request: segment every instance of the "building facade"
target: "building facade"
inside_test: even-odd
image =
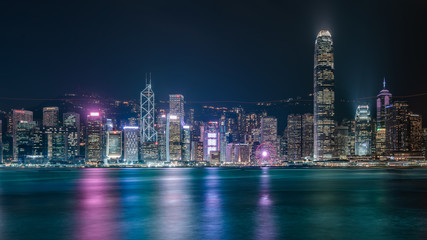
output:
[[[334,67],[334,63],[333,44],[332,37],[329,31],[323,30],[318,33],[315,43],[314,64],[314,145],[314,160],[327,160],[333,158],[334,148],[334,138],[333,136],[335,125],[334,119],[335,115],[335,111],[334,107],[335,103],[335,90]]]
[[[91,112],[87,117],[86,140],[86,163],[90,165],[97,165],[102,163],[102,153],[103,139],[102,122],[102,118],[100,112]]]
[[[44,107],[43,110],[43,127],[54,127],[58,126],[59,108],[57,107]]]
[[[370,110],[368,105],[359,105],[357,108],[355,118],[355,155],[360,156],[370,155],[371,153],[372,127]]]
[[[387,118],[386,111],[386,107],[390,105],[392,100],[392,94],[384,87],[386,87],[386,83],[384,78],[383,84],[383,88],[377,96],[377,101],[376,105],[377,111],[376,122],[375,145],[376,153],[377,157],[385,155],[386,151],[386,116]]]
[[[139,134],[139,127],[137,126],[125,126],[123,127],[124,137],[124,162],[128,164],[134,164],[138,162],[139,160],[139,148],[138,144]]]

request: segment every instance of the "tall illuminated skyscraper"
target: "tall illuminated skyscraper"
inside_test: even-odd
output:
[[[308,159],[312,159],[313,149],[313,114],[307,113],[302,115],[298,114],[294,114],[288,115],[288,121],[286,130],[287,148],[287,153],[288,159],[298,160],[303,158]]]
[[[392,95],[386,88],[386,83],[384,78],[383,83],[383,88],[377,96],[377,106],[376,133],[375,139],[376,155],[379,156],[383,156],[386,152],[386,107],[391,104],[392,99]]]
[[[394,103],[387,106],[386,109],[386,150],[387,154],[391,154],[395,152],[409,152],[409,107],[407,102],[403,101],[395,101]]]
[[[154,93],[151,86],[151,72],[148,80],[146,76],[146,87],[140,94],[140,131],[141,143],[148,142],[157,142],[157,133],[154,127],[155,118],[154,113]]]
[[[204,125],[203,134],[203,144],[204,152],[203,150],[204,159],[205,161],[210,162],[211,152],[215,152],[219,151],[220,146],[219,141],[219,127],[218,122],[211,122],[213,121],[209,122]]]
[[[36,122],[32,121],[19,121],[16,125],[16,139],[17,155],[17,159],[22,160],[24,160],[26,156],[31,154],[32,146],[32,137],[31,137],[33,130],[36,125]]]
[[[423,138],[422,133],[423,135],[422,122],[422,116],[418,114],[413,113],[409,113],[409,124],[410,122],[409,131],[409,147],[410,151],[414,152],[418,152],[420,153],[422,152]]]
[[[157,130],[158,140],[159,156],[159,160],[164,162],[167,158],[166,157],[166,149],[167,141],[166,137],[167,125],[167,116],[164,112],[160,112],[157,116],[157,126],[156,124]]]
[[[138,151],[139,153],[138,147],[138,143],[139,127],[137,126],[125,126],[124,128],[123,126],[124,138],[124,162],[128,164],[138,163]]]
[[[13,110],[12,113],[12,137],[13,137],[12,141],[12,145],[13,159],[17,160],[18,154],[18,147],[17,140],[18,138],[17,133],[17,129],[18,123],[22,121],[31,122],[33,121],[33,113],[32,111],[22,110]]]
[[[181,129],[182,131],[180,119],[177,115],[173,115],[169,114],[167,116],[166,137],[166,160],[167,162],[174,161],[181,161],[182,159],[181,137]]]
[[[307,114],[302,115],[302,156],[303,158],[312,159],[313,157],[313,114],[309,113],[305,113]]]
[[[303,143],[302,136],[302,115],[296,114],[290,114],[292,115],[288,115],[287,124],[287,129],[286,129],[288,145],[287,146],[287,155],[288,159],[297,160],[301,159],[302,157],[302,141]]]
[[[188,125],[184,125],[182,128],[182,160],[185,161],[190,161],[191,159],[191,133],[190,126]]]
[[[106,156],[110,164],[111,163],[117,163],[121,162],[122,152],[122,132],[120,131],[107,131],[106,134]]]
[[[334,118],[334,106],[335,98],[334,87],[335,83],[334,76],[334,65],[333,44],[332,37],[329,31],[323,30],[319,32],[315,41],[314,66],[314,156],[314,160],[325,160],[333,158],[334,147],[333,149],[334,143],[333,135],[335,127]]]
[[[277,130],[277,118],[273,117],[266,116],[261,118],[261,143],[263,144],[267,144],[271,145],[274,150],[275,148],[274,155],[275,156],[277,156],[278,149],[278,145]]]
[[[102,120],[101,116],[99,112],[90,112],[87,119],[86,140],[86,160],[87,164],[92,165],[97,165],[101,163],[102,159],[102,133],[103,135],[102,126]]]
[[[63,127],[66,128],[67,132],[67,146],[68,156],[71,160],[76,156],[80,154],[80,114],[73,112],[68,112],[63,114]]]
[[[169,113],[172,115],[178,116],[178,119],[179,117],[181,121],[183,121],[184,111],[184,96],[180,94],[173,94],[169,95],[169,109],[170,109]]]
[[[272,145],[273,147],[277,147],[278,140],[277,137],[277,118],[273,117],[263,117],[261,120],[261,143],[268,143]]]
[[[359,156],[370,155],[371,153],[372,128],[371,121],[371,117],[369,107],[368,105],[359,105],[356,110],[355,123],[355,155]]]

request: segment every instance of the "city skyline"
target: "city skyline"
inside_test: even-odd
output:
[[[269,1],[239,0],[193,1],[146,1],[39,1],[3,1],[0,5],[0,161],[0,239],[74,239],[78,240],[95,239],[111,240],[130,239],[370,239],[419,239],[426,234],[427,206],[427,84],[424,68],[427,64],[427,1],[418,0],[398,1],[379,0],[345,1],[339,0]]]
[[[410,93],[409,80],[389,81],[386,89],[387,73],[378,78],[373,75],[366,78],[374,81],[367,82],[358,75],[369,69],[380,69],[381,64],[366,66],[376,51],[360,51],[367,60],[359,61],[358,54],[347,51],[366,47],[366,42],[352,43],[360,35],[354,34],[351,39],[341,37],[346,29],[333,30],[338,23],[320,29],[314,36],[303,40],[313,39],[310,48],[297,44],[291,47],[285,42],[271,48],[286,50],[281,53],[283,59],[291,57],[294,61],[283,64],[282,69],[288,71],[266,80],[271,72],[266,72],[256,83],[252,81],[253,68],[247,68],[244,74],[238,70],[245,63],[244,58],[228,66],[233,73],[224,78],[231,77],[225,84],[221,77],[214,81],[209,80],[224,69],[218,68],[211,70],[200,68],[202,79],[192,82],[180,79],[180,74],[165,80],[163,74],[168,72],[168,64],[181,64],[186,61],[169,61],[153,80],[151,72],[145,74],[145,86],[139,81],[135,84],[126,85],[126,74],[120,70],[120,64],[109,66],[124,78],[119,82],[110,82],[115,77],[109,76],[102,80],[96,80],[103,74],[95,74],[93,79],[84,82],[83,91],[67,86],[70,82],[74,86],[80,85],[79,80],[69,81],[63,80],[62,88],[55,90],[65,92],[63,97],[46,98],[54,92],[48,90],[57,83],[46,84],[41,92],[35,87],[32,92],[43,93],[46,101],[33,108],[10,106],[1,111],[3,126],[7,133],[3,138],[7,159],[10,163],[47,161],[51,163],[82,163],[91,166],[106,166],[110,164],[127,164],[135,162],[135,139],[138,146],[138,163],[197,164],[219,165],[235,163],[227,158],[235,159],[240,164],[263,164],[276,165],[286,164],[290,158],[296,165],[300,160],[316,162],[340,160],[350,161],[367,160],[402,159],[419,161],[426,153],[422,117],[425,107],[418,100],[427,93],[420,92],[405,97],[416,101],[410,101],[396,94],[390,86],[404,82],[409,86],[402,89]],[[297,63],[298,57],[306,59],[306,49],[311,49],[314,58],[311,63],[312,79],[311,87],[306,87],[305,74],[291,76],[306,67]],[[307,30],[291,29],[286,32],[294,41],[301,38]],[[179,56],[189,59],[199,59],[201,63],[212,58],[209,54],[201,56],[183,54]],[[233,92],[232,99],[238,99],[248,93],[253,93],[252,86],[257,85],[256,94],[244,100],[224,100]],[[134,94],[122,101],[118,96],[130,90],[139,92],[139,100]],[[18,98],[2,97],[6,100],[14,100],[37,99],[25,94],[25,89]],[[90,92],[102,93],[111,84],[116,85],[113,92],[97,95]],[[360,67],[356,70],[346,70],[347,78],[339,72],[351,65]],[[258,63],[258,69],[272,68],[273,72],[278,70],[272,65]],[[382,90],[371,95],[372,89],[377,89],[378,79],[382,79]],[[345,39],[348,43],[348,49],[336,47]],[[137,140],[130,128],[138,126],[139,133]],[[77,67],[73,73],[83,76],[86,72]],[[353,58],[353,63],[342,64],[341,59]],[[240,59],[251,52],[241,53],[233,55]],[[326,10],[329,3],[315,7]],[[290,48],[295,50],[296,55],[287,54]],[[181,67],[191,73],[191,65]],[[376,106],[376,116],[371,116],[371,110]],[[391,60],[401,60],[399,55],[394,55]],[[168,91],[169,101],[164,98],[164,91]],[[5,88],[15,83],[7,80]],[[141,66],[139,70],[149,67],[151,63]],[[42,112],[42,121],[38,122],[40,109]],[[297,68],[287,69],[293,64],[298,64]],[[284,90],[278,95],[274,92],[278,89]],[[268,44],[271,39],[264,38],[264,43]],[[194,108],[195,103],[206,105]],[[157,57],[162,58],[163,54],[160,50]],[[420,83],[418,89],[422,91],[423,87]],[[264,58],[255,58],[258,62]],[[355,80],[349,85],[349,79]],[[281,79],[277,84],[271,85]]]
[[[372,119],[369,105],[359,104],[353,119],[336,119],[335,108],[336,101],[334,47],[331,33],[327,30],[320,30],[315,40],[312,108],[303,114],[292,113],[287,116],[287,125],[283,133],[278,133],[278,115],[266,110],[272,103],[257,103],[262,107],[254,112],[247,111],[242,107],[223,107],[203,106],[202,115],[208,116],[212,120],[206,121],[195,115],[195,109],[186,107],[184,95],[177,93],[169,94],[168,106],[155,107],[155,92],[152,88],[151,73],[145,77],[145,87],[140,93],[140,103],[114,100],[106,102],[99,98],[86,95],[88,102],[82,102],[76,94],[69,94],[68,107],[62,110],[62,123],[60,119],[60,108],[56,106],[43,107],[42,121],[35,121],[33,111],[14,109],[7,113],[3,111],[6,127],[2,125],[1,130],[5,129],[7,134],[1,138],[2,162],[7,166],[55,165],[95,167],[124,166],[165,166],[169,167],[184,166],[301,166],[389,166],[425,166],[427,151],[427,128],[422,127],[422,115],[414,112],[407,101],[393,99],[384,79],[376,101],[376,120]],[[299,100],[289,100],[288,104],[298,106]],[[87,116],[86,121],[81,121],[80,114],[75,111]],[[279,106],[278,111],[284,110]]]

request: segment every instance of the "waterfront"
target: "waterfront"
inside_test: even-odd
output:
[[[203,239],[418,239],[427,236],[427,170],[422,169],[267,169],[181,168],[155,169],[0,169],[0,239]]]

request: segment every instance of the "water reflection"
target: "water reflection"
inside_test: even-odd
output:
[[[162,174],[159,185],[159,192],[157,196],[157,200],[158,202],[156,207],[157,213],[154,219],[156,222],[154,231],[157,239],[192,239],[192,233],[196,224],[193,218],[194,214],[194,208],[191,196],[189,192],[191,176],[190,171],[192,169],[165,169]]]
[[[77,194],[77,213],[75,237],[76,240],[95,239],[109,240],[120,239],[118,219],[117,218],[117,214],[119,203],[118,198],[114,191],[114,185],[115,181],[108,177],[108,172],[103,169],[86,169],[81,172],[81,176],[79,180]]]
[[[203,209],[202,227],[203,235],[203,239],[223,239],[224,231],[224,219],[222,209],[222,197],[220,194],[221,183],[217,168],[210,168],[206,170],[209,172],[205,178],[203,189],[204,190]]]
[[[260,239],[264,240],[275,239],[277,236],[276,224],[275,219],[273,212],[274,203],[271,196],[270,189],[270,175],[268,169],[263,169],[260,177],[259,190],[259,197],[257,206],[256,221],[256,239]]]

